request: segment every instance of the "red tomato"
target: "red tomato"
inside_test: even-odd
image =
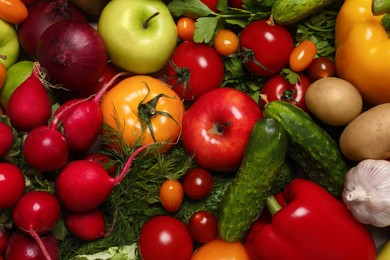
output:
[[[213,11],[217,13],[219,12],[218,8],[217,10],[218,0],[201,0],[201,2],[202,2],[207,6]]]
[[[321,78],[328,77],[334,77],[336,74],[336,70],[334,61],[327,57],[317,57],[312,61],[307,69],[307,74],[309,78],[311,81],[315,81]]]
[[[220,87],[224,77],[224,64],[218,52],[212,47],[203,43],[197,43],[190,41],[185,41],[177,46],[168,64],[166,74],[168,83],[173,86],[173,90],[180,96],[187,100],[194,100],[211,90]]]
[[[217,217],[213,214],[209,212],[205,211],[198,211],[193,214],[190,218],[188,222],[188,228],[192,238],[198,242],[202,243],[206,243],[211,241],[215,239],[217,236],[218,231],[217,226]]]
[[[194,248],[192,239],[186,225],[180,220],[170,216],[161,215],[152,218],[145,223],[141,229],[138,243],[140,255],[143,260],[154,260],[158,259],[171,260],[178,260],[176,259],[186,260],[190,259]]]
[[[183,200],[184,194],[182,184],[177,180],[172,180],[166,179],[162,184],[160,188],[159,195],[160,201],[164,208],[169,212],[174,212],[178,210],[181,206]]]
[[[184,175],[183,182],[184,193],[190,198],[196,200],[201,200],[207,197],[211,191],[213,187],[213,180],[212,176],[210,172],[202,168],[192,168]]]
[[[306,106],[305,99],[305,95],[307,90],[311,83],[308,77],[301,73],[300,75],[300,79],[296,84],[292,84],[281,75],[277,75],[270,78],[264,85],[261,90],[261,94],[266,95],[266,100],[262,99],[261,102],[263,106],[268,102],[279,100],[284,100],[293,104],[297,106],[306,111],[308,111]]]
[[[289,66],[292,70],[296,72],[300,72],[306,69],[314,59],[317,50],[316,45],[313,41],[307,40],[305,40],[298,44],[292,51],[289,58]]]
[[[292,35],[286,27],[277,24],[269,25],[267,20],[262,19],[252,22],[243,29],[240,35],[240,45],[241,51],[245,53],[243,60],[248,70],[255,75],[260,76],[270,76],[278,73],[287,65],[288,65],[290,54],[294,46]]]
[[[250,260],[249,256],[244,246],[241,242],[227,242],[221,239],[215,239],[201,246],[192,256],[191,260],[228,260],[226,259],[233,260]]]

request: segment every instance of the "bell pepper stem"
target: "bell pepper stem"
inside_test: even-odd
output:
[[[390,12],[390,1],[388,0],[373,0],[372,3],[372,11],[374,15],[379,15],[383,14],[388,13]]]
[[[266,200],[266,203],[267,207],[270,212],[272,216],[278,211],[282,208],[273,195],[269,195]]]

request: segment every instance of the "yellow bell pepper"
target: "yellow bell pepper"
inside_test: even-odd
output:
[[[390,258],[390,241],[388,241],[383,244],[383,245],[380,249],[377,255],[376,260],[389,260]]]
[[[335,45],[336,49],[335,60],[337,76],[346,80],[355,85],[360,92],[363,98],[368,104],[375,105],[390,102],[390,40],[385,29],[381,23],[382,15],[375,16],[372,12],[372,0],[345,0],[340,10],[336,19],[335,38]]]

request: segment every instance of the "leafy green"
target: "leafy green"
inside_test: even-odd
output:
[[[213,38],[215,32],[220,18],[218,16],[214,17],[204,17],[198,18],[196,22],[195,23],[195,27],[196,29],[194,35],[194,41],[197,42],[211,42]]]
[[[170,10],[173,15],[178,17],[186,14],[190,14],[192,16],[199,17],[203,17],[215,14],[217,14],[207,7],[204,3],[199,0],[172,0],[168,5],[169,10]]]

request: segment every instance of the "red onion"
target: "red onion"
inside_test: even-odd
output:
[[[18,36],[22,49],[32,58],[36,58],[36,52],[38,41],[45,29],[46,29],[53,24],[60,21],[74,19],[87,22],[86,15],[75,5],[65,0],[37,0],[28,7],[28,16],[18,27]]]
[[[84,89],[95,84],[104,73],[107,63],[107,57],[106,48],[103,40],[94,27],[87,23],[74,20],[68,20],[55,23],[44,31],[38,43],[37,52],[37,59],[42,68],[46,69],[50,82],[54,84],[60,84],[64,88],[71,91]]]

